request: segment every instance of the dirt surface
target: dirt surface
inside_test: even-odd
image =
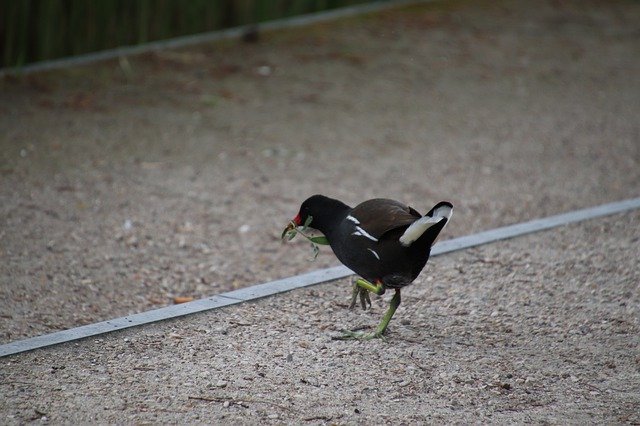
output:
[[[177,297],[200,297],[336,264],[334,256],[326,249],[314,264],[304,241],[282,246],[278,235],[306,196],[320,192],[353,204],[371,197],[393,197],[424,211],[443,198],[455,203],[456,212],[444,238],[640,195],[640,3],[626,1],[475,2],[450,0],[298,29],[263,34],[258,43],[224,42],[0,81],[0,343],[168,305]],[[639,422],[631,407],[638,404],[638,214],[628,214],[433,260],[406,296],[387,342],[333,342],[326,336],[339,328],[375,324],[384,306],[364,315],[344,311],[346,281],[263,301],[3,360],[1,411],[9,423],[46,418],[61,421],[206,421],[225,418],[239,422],[368,422],[375,414],[383,421],[470,421],[478,418],[503,422],[522,421]]]
[[[377,196],[398,199],[424,211],[443,198],[456,204],[456,216],[445,237],[457,236],[520,221],[639,195],[640,183],[640,55],[640,7],[637,2],[547,2],[532,8],[525,2],[451,2],[431,4],[294,30],[265,34],[257,45],[232,41],[177,51],[160,52],[123,61],[4,80],[0,97],[1,188],[0,341],[4,342],[170,304],[175,296],[196,298],[335,264],[331,253],[310,264],[308,250],[282,247],[277,237],[302,200],[313,193],[323,193],[353,204]]]
[[[375,325],[386,308],[385,298],[376,300],[370,311],[348,311],[349,281],[345,280],[237,306],[3,359],[0,369],[3,390],[0,411],[4,424],[46,419],[54,423],[94,423],[329,424],[502,423],[607,424],[640,422],[640,271],[636,265],[640,254],[639,211],[579,224],[436,258],[414,285],[403,290],[403,302],[391,324],[387,341],[356,342],[331,340],[341,329]]]

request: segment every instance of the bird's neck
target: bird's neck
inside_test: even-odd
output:
[[[346,217],[351,209],[349,206],[337,200],[330,199],[330,202],[325,203],[322,209],[320,209],[312,213],[313,219],[311,227],[318,230],[328,237],[335,231],[337,231],[339,223]]]

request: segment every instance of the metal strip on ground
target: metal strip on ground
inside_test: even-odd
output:
[[[296,289],[324,283],[352,275],[352,271],[342,265],[232,291],[187,303],[169,306],[150,311],[48,334],[6,344],[0,346],[0,358],[23,352],[142,325],[156,322],[275,295]],[[498,241],[512,238],[573,223],[628,211],[640,208],[640,197],[557,215],[503,227],[441,242],[435,245],[432,251],[432,256],[440,255]]]
[[[478,233],[471,235],[443,241],[437,244],[432,251],[432,255],[449,253],[450,252],[469,248],[501,240],[512,238],[561,226],[573,223],[632,210],[640,208],[640,198],[634,198],[570,212],[551,216],[544,218],[502,227]]]
[[[379,12],[384,10],[433,0],[397,0],[383,3],[379,2],[343,7],[336,9],[297,16],[203,33],[150,42],[138,45],[115,48],[77,56],[38,62],[21,67],[0,69],[0,77],[4,75],[15,75],[46,71],[72,66],[83,65],[101,61],[162,50],[180,48],[208,42],[241,37],[249,31],[257,28],[261,31],[268,31],[296,27],[375,12]]]

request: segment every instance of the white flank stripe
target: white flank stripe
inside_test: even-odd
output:
[[[352,235],[356,235],[363,236],[373,241],[377,242],[379,240],[378,239],[374,237],[367,232],[362,228],[358,226],[356,226],[357,231],[352,234]]]
[[[349,215],[345,218],[348,220],[352,222],[357,225],[360,224],[360,221],[356,218],[350,215]]]
[[[369,250],[379,261],[380,259],[380,257],[377,252],[370,248],[366,249]]]

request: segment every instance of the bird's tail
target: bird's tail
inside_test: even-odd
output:
[[[451,218],[453,211],[453,205],[449,202],[445,201],[441,201],[434,206],[429,212],[420,219],[410,225],[405,231],[399,240],[402,245],[407,247],[417,240],[422,238],[423,236],[429,240],[429,246],[433,243],[439,234]]]

